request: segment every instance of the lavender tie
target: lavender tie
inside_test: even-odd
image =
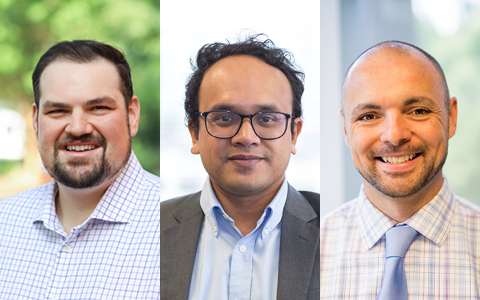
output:
[[[408,300],[408,293],[405,273],[403,265],[403,259],[407,251],[417,234],[417,231],[407,225],[401,225],[390,228],[385,234],[386,236],[386,252],[385,271],[380,292],[376,300]]]

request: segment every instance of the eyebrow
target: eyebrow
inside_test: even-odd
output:
[[[71,106],[66,103],[62,102],[58,102],[47,100],[47,102],[46,100],[42,106],[42,110],[44,111],[53,108],[68,108]]]
[[[356,106],[352,109],[351,115],[353,116],[357,115],[361,111],[369,109],[373,109],[377,110],[381,109],[381,107],[380,105],[372,104],[360,104]]]
[[[438,108],[438,105],[432,99],[425,97],[416,97],[418,98],[413,98],[405,101],[404,104],[404,106],[406,106],[418,103],[426,103],[430,105],[437,106]]]
[[[101,104],[108,104],[112,105],[116,104],[116,100],[108,96],[104,96],[106,97],[97,98],[90,100],[88,100],[85,104],[88,106],[96,105]]]
[[[237,108],[238,110],[238,106],[233,105],[229,104],[217,104],[212,107],[212,110],[223,110],[236,111]],[[277,111],[278,109],[276,105],[255,105],[254,108],[257,111]]]

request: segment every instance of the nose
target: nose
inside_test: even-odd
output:
[[[246,146],[254,145],[258,145],[260,143],[260,139],[255,133],[252,126],[251,122],[248,118],[244,118],[241,126],[239,130],[236,135],[232,138],[232,143],[234,144]]]
[[[388,143],[397,146],[409,141],[411,138],[411,131],[409,128],[408,122],[399,111],[397,114],[395,111],[385,116],[385,120],[383,125],[381,136],[381,141],[384,143]]]
[[[90,123],[88,117],[85,112],[78,110],[77,111],[73,111],[71,115],[68,123],[65,129],[65,132],[75,136],[81,136],[87,134],[91,134],[93,131],[93,127]]]

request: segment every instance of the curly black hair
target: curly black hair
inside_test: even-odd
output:
[[[198,97],[200,87],[205,73],[211,66],[220,60],[230,56],[247,55],[255,57],[260,59],[264,62],[282,71],[287,78],[291,86],[293,98],[293,118],[302,117],[301,97],[304,91],[304,79],[305,75],[295,63],[293,55],[287,50],[276,47],[274,43],[264,34],[258,34],[253,36],[248,37],[243,41],[238,41],[235,43],[217,43],[207,44],[200,48],[196,57],[196,64],[191,60],[191,64],[193,72],[188,79],[186,85],[185,101],[184,105],[186,114],[186,118],[188,126],[193,129],[198,129],[199,123],[199,118],[196,114],[198,111]],[[292,133],[294,129],[294,122],[292,122]],[[262,41],[259,37],[267,37]]]

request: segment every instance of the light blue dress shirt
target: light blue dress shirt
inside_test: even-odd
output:
[[[200,203],[205,216],[199,239],[188,299],[202,299],[257,300],[276,299],[280,243],[281,221],[288,191],[288,184],[286,178],[279,190],[258,221],[256,228],[245,237],[236,227],[233,220],[224,211],[213,191],[209,178],[208,177],[201,192]]]

